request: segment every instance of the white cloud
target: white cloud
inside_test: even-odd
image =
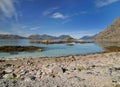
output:
[[[38,30],[40,28],[38,27],[33,27],[29,29],[33,31],[35,30]]]
[[[81,11],[80,14],[87,14],[87,11]]]
[[[17,21],[17,14],[14,4],[16,3],[12,0],[0,0],[0,9],[3,13],[5,16],[5,17],[12,18],[10,17],[15,17]]]
[[[64,24],[65,24],[71,21],[71,19],[66,19],[66,20],[61,23]]]
[[[43,15],[46,16],[50,14],[59,8],[57,7],[51,7],[53,8],[49,8],[43,12]]]
[[[52,17],[52,18],[57,19],[65,19],[69,17],[67,16],[62,14],[62,13],[57,12],[53,14]]]
[[[95,1],[96,7],[101,7],[109,5],[116,2],[120,1],[120,0],[97,0]]]

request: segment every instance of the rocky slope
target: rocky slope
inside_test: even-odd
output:
[[[102,32],[98,34],[95,38],[97,40],[103,41],[114,42],[119,42],[120,40],[120,18],[117,18],[113,23],[112,25],[111,25],[106,29]]]

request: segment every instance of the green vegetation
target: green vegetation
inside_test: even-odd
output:
[[[86,67],[82,66],[78,66],[78,68],[77,68],[79,71],[86,70]]]

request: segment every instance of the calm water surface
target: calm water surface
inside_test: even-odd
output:
[[[53,44],[49,45],[37,44],[33,44],[29,43],[30,41],[26,39],[14,40],[9,40],[3,39],[5,40],[1,39],[0,40],[0,46],[8,46],[6,45],[10,46],[8,45],[13,46],[32,46],[30,45],[34,46],[43,47],[45,48],[45,51],[41,52],[21,52],[15,55],[11,55],[10,53],[0,53],[0,58],[7,57],[12,57],[10,58],[20,56],[24,57],[28,56],[27,57],[31,56],[29,57],[47,57],[45,56],[49,57],[64,56],[70,55],[85,54],[91,53],[102,52],[105,50],[97,44],[92,43],[84,44],[78,44],[80,43],[73,45],[75,46],[66,46],[66,44]]]

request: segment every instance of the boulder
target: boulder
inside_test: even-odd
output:
[[[60,67],[57,66],[53,68],[52,73],[55,74],[60,74],[61,73],[62,74],[63,73],[63,69]]]

